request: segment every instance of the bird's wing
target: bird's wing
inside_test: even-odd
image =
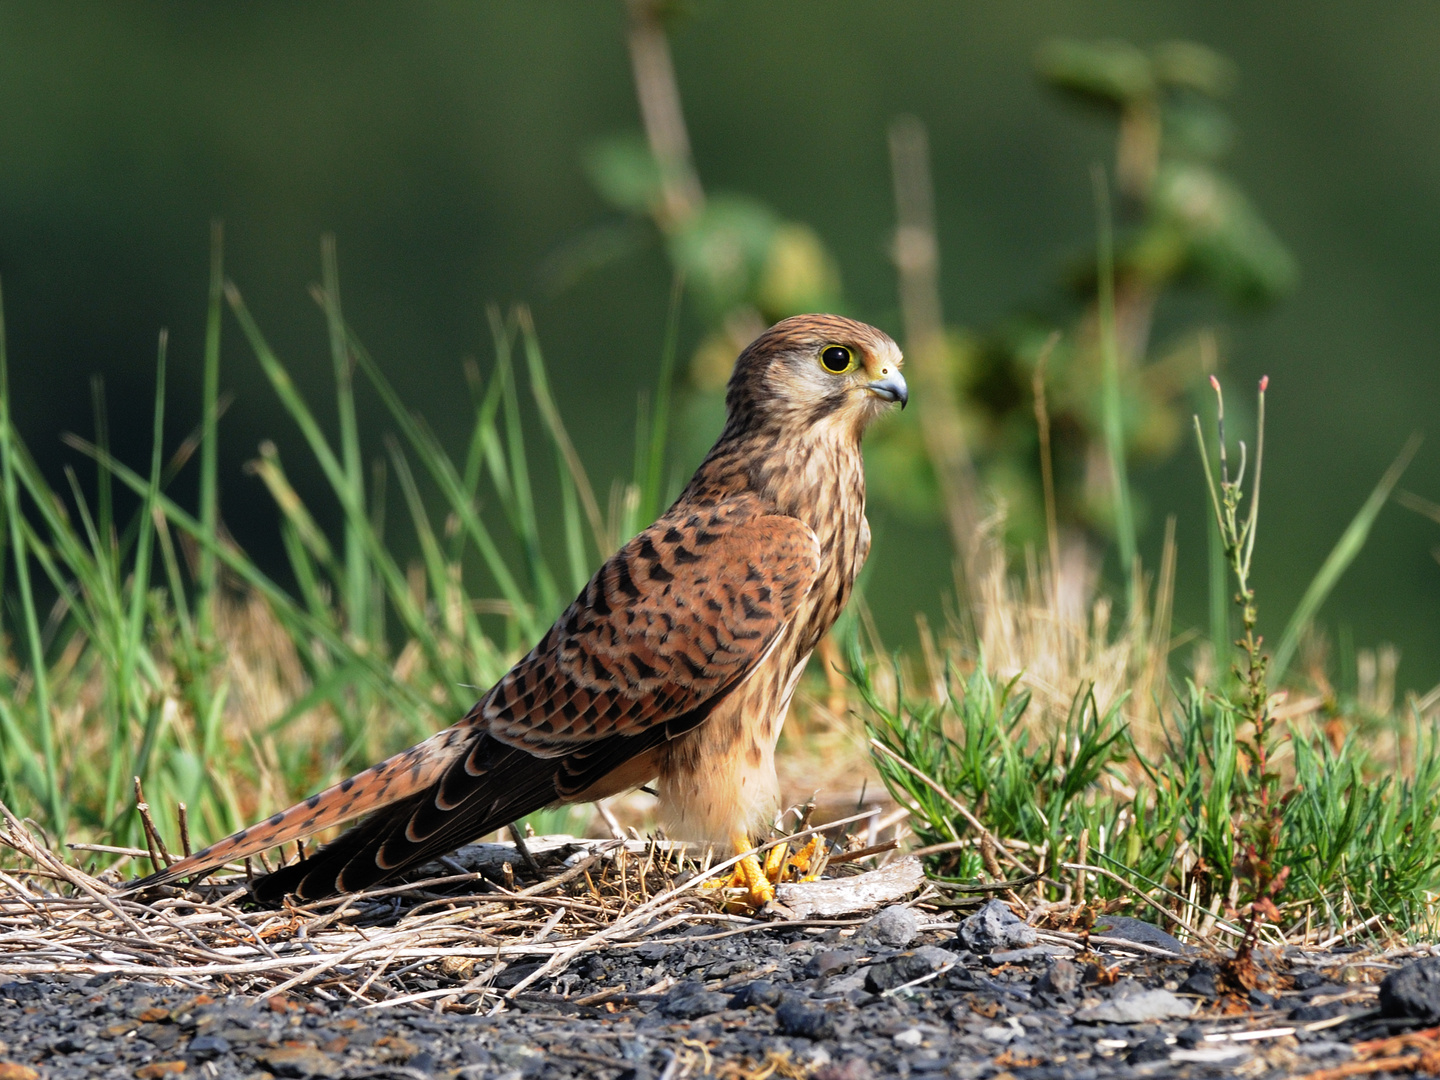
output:
[[[554,801],[575,796],[619,766],[703,721],[712,705],[761,662],[808,592],[818,572],[820,552],[813,530],[795,518],[760,513],[750,499],[737,499],[661,519],[610,558],[542,640],[457,725],[303,802],[135,884],[131,888],[170,882],[386,807],[305,862],[279,871],[267,892],[286,891],[311,875],[328,879],[328,888],[352,889],[444,852]]]
[[[663,520],[637,536],[608,561],[538,646],[502,679],[480,705],[480,721],[492,737],[543,758],[563,755],[600,740],[640,734],[654,725],[687,713],[736,681],[758,663],[810,589],[819,567],[819,545],[811,529],[796,518],[748,513],[748,504],[738,500],[672,521]]]

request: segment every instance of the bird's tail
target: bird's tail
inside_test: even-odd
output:
[[[450,764],[467,750],[473,737],[472,714],[460,723],[270,817],[174,863],[165,869],[130,883],[120,891],[130,893],[195,876],[278,845],[299,840],[336,825],[414,797],[434,785]]]
[[[364,890],[552,803],[562,796],[555,782],[562,766],[482,736],[474,741],[464,759],[455,761],[436,781],[356,825],[313,854],[254,880],[251,895],[260,902],[271,903],[290,893],[305,901]]]

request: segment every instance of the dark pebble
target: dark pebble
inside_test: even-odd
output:
[[[1328,980],[1324,975],[1317,971],[1311,970],[1302,970],[1293,975],[1291,981],[1293,989],[1300,991],[1311,990],[1327,984]]]
[[[1170,1049],[1163,1036],[1151,1036],[1129,1050],[1125,1059],[1128,1064],[1139,1064],[1169,1059]]]
[[[1214,965],[1202,961],[1198,961],[1191,965],[1187,977],[1178,988],[1179,993],[1199,996],[1208,999],[1215,999],[1218,995],[1218,988],[1216,982]]]
[[[1205,1033],[1203,1028],[1196,1024],[1191,1024],[1176,1033],[1177,1046],[1183,1049],[1194,1049],[1203,1042]]]
[[[866,970],[865,988],[872,993],[877,993],[897,987],[923,977],[956,960],[955,953],[931,946],[926,946],[869,966]]]
[[[787,997],[776,1010],[776,1024],[781,1034],[815,1040],[833,1039],[835,1033],[833,1021],[825,1010],[810,1005],[797,997]]]
[[[1334,1002],[1321,1006],[1308,1005],[1299,1006],[1291,1010],[1288,1018],[1297,1023],[1311,1023],[1332,1018],[1346,1012],[1349,1007],[1346,1003]]]
[[[1440,957],[1429,957],[1410,964],[1386,977],[1380,984],[1379,999],[1382,1011],[1386,1016],[1411,1018],[1430,1024],[1440,1022]]]
[[[742,1009],[759,1006],[773,1006],[781,1000],[782,992],[777,986],[766,980],[756,980],[738,988],[729,1000],[728,1007],[732,1009]]]
[[[673,1019],[692,1020],[724,1010],[729,1005],[730,995],[717,992],[706,991],[698,984],[683,984],[666,995],[659,1005],[659,1012],[664,1015]]]
[[[1275,996],[1259,989],[1251,989],[1247,995],[1248,1000],[1252,1006],[1259,1008],[1270,1008],[1275,1002]]]

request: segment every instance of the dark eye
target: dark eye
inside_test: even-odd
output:
[[[820,358],[821,365],[829,372],[836,374],[842,374],[850,370],[854,365],[854,359],[851,349],[842,346],[832,345],[823,349]]]

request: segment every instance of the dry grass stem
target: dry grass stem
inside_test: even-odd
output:
[[[95,879],[56,857],[1,803],[0,846],[10,849],[24,868],[0,874],[0,978],[55,973],[161,979],[194,987],[275,997],[298,992],[378,1008],[430,1003],[447,1010],[499,1009],[532,986],[557,979],[571,961],[595,949],[652,943],[697,920],[729,926],[720,936],[782,925],[809,925],[817,920],[737,915],[716,908],[728,899],[728,890],[701,888],[739,863],[739,855],[698,872],[687,845],[663,840],[587,840],[564,836],[526,838],[529,863],[514,842],[467,846],[448,861],[462,870],[309,904],[288,903],[278,911],[244,904],[243,872],[143,899],[113,895],[117,874]],[[847,842],[850,862],[894,847],[860,848],[865,832],[849,837],[845,828],[875,816],[874,809],[771,840],[756,852],[823,832]],[[532,863],[536,880],[510,890],[497,884],[505,866],[526,873]],[[522,978],[497,981],[508,968],[526,962],[534,966]],[[861,920],[827,918],[822,925],[851,925]],[[871,874],[850,877],[860,890]]]

